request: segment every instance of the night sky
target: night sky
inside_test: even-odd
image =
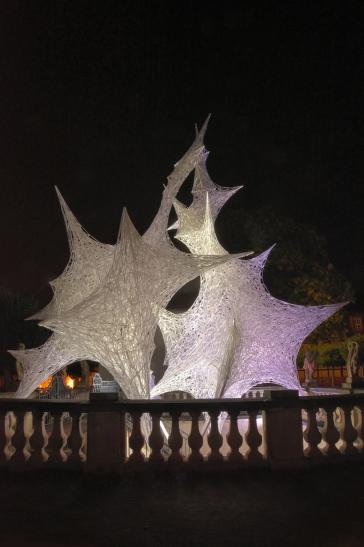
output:
[[[363,147],[364,108],[363,79],[363,2],[256,2],[249,8],[244,3],[182,2],[124,1],[108,2],[13,0],[1,3],[0,132],[0,224],[1,252],[0,285],[44,297],[48,280],[60,274],[69,256],[65,230],[53,185],[57,185],[77,217],[92,235],[104,242],[115,242],[122,206],[126,206],[139,231],[145,231],[158,207],[163,184],[175,161],[179,159],[193,140],[195,122],[201,124],[208,113],[213,112],[205,143],[210,151],[209,168],[214,181],[226,186],[246,185],[227,207],[249,210],[270,203],[278,214],[288,214],[298,220],[313,224],[327,237],[332,262],[349,277],[360,294],[364,273],[363,184],[364,180]]]

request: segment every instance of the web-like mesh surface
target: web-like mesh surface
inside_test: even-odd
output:
[[[196,397],[239,397],[251,387],[260,383],[272,382],[290,388],[299,388],[296,367],[296,355],[303,340],[318,324],[339,309],[341,305],[312,307],[296,306],[277,300],[269,294],[262,280],[262,273],[269,251],[253,259],[242,261],[226,252],[215,237],[214,222],[222,206],[239,188],[223,188],[212,182],[206,168],[207,153],[203,146],[206,122],[191,147],[176,165],[163,192],[160,208],[147,232],[141,238],[124,210],[117,243],[113,246],[99,243],[83,229],[59,194],[70,245],[70,258],[66,269],[52,284],[54,296],[50,304],[35,315],[54,333],[41,348],[10,352],[24,364],[24,377],[17,393],[18,397],[28,397],[42,381],[74,361],[88,359],[99,362],[111,373],[129,398],[149,398],[150,362],[154,347],[154,336],[158,322],[166,343],[166,374],[152,390],[152,396],[176,390],[185,391]],[[201,277],[200,292],[192,307],[184,314],[175,314],[165,309],[172,296],[186,283],[197,276]],[[173,203],[177,212],[177,236],[194,254],[183,253],[174,247],[168,235],[168,219]],[[183,182],[194,168],[193,203],[188,208],[177,201],[176,196]],[[240,258],[251,253],[240,253]]]
[[[62,201],[70,239],[72,252],[72,259],[65,271],[56,281],[55,285],[58,289],[52,302],[42,313],[42,325],[50,329],[55,333],[45,345],[38,349],[12,352],[24,364],[26,371],[17,396],[28,396],[38,384],[70,362],[80,359],[88,359],[99,362],[110,372],[129,398],[149,398],[150,359],[154,349],[154,337],[160,309],[166,306],[172,297],[184,284],[208,270],[235,258],[227,254],[200,256],[183,253],[167,242],[167,221],[162,207],[157,214],[158,222],[154,222],[147,233],[149,237],[140,237],[124,210],[117,244],[113,247],[103,246],[85,233]],[[185,178],[195,163],[188,153],[178,164],[178,169]],[[176,193],[183,180],[171,175],[172,185]],[[198,135],[197,144],[190,149],[193,158],[199,157],[196,151],[201,149]],[[151,243],[158,235],[162,243],[155,245]],[[91,263],[92,275],[83,273]],[[164,206],[171,208],[173,199],[171,194],[170,203]],[[164,195],[168,194],[169,182]],[[166,238],[161,238],[161,230]]]
[[[72,340],[68,340],[65,345],[65,337],[61,334],[53,333],[44,345],[38,348],[22,350],[11,350],[10,352],[14,357],[22,362],[24,375],[17,392],[16,396],[20,398],[26,398],[45,380],[50,376],[55,374],[68,365],[86,357],[79,352],[78,345],[72,345]]]
[[[178,235],[182,236],[184,230],[191,232],[195,229],[200,228],[205,209],[206,198],[207,192],[209,196],[211,218],[215,221],[221,209],[224,205],[242,186],[232,187],[229,188],[220,186],[214,183],[209,176],[206,165],[208,155],[208,151],[203,149],[195,166],[194,179],[192,190],[193,200],[188,208],[177,200],[173,203],[178,217],[175,223],[170,226],[168,230],[179,229]]]
[[[164,307],[179,288],[189,281],[215,265],[226,262],[231,256],[199,256],[186,254],[169,247],[155,247],[145,242],[134,228],[126,212],[124,210],[119,239],[115,248],[113,261],[110,270],[99,287],[81,302],[69,310],[42,321],[42,325],[62,335],[65,343],[71,341],[73,347],[78,347],[78,353],[103,365],[113,376],[120,385],[128,398],[149,398],[149,372],[151,356],[154,349],[154,337],[160,308]]]
[[[166,343],[166,372],[160,382],[152,389],[152,397],[173,391],[186,391],[196,398],[211,397],[240,397],[252,387],[259,384],[272,383],[292,389],[301,389],[297,374],[296,357],[302,342],[314,328],[344,305],[314,306],[293,305],[274,298],[265,287],[263,280],[263,269],[271,248],[258,257],[244,261],[235,261],[202,275],[199,295],[190,309],[185,313],[177,314],[162,310],[159,324]],[[222,254],[226,253],[217,240],[214,229],[213,214],[209,202],[216,201],[220,189],[208,182],[208,175],[203,161],[205,178],[201,185],[199,195],[188,208],[176,203],[175,208],[178,216],[176,237],[184,243],[192,252]],[[207,190],[214,191],[214,199],[207,200],[203,211],[201,195],[204,184],[206,200]]]
[[[66,226],[70,250],[70,257],[67,266],[61,275],[50,283],[54,294],[53,298],[47,306],[33,315],[30,319],[44,319],[55,314],[67,311],[87,297],[103,280],[110,269],[113,257],[114,246],[100,243],[85,231],[73,214],[57,188],[56,189]]]

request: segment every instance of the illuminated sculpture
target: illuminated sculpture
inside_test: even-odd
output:
[[[173,391],[186,391],[195,397],[240,397],[256,384],[274,383],[290,389],[301,389],[297,374],[296,357],[302,343],[311,331],[345,304],[310,306],[293,305],[279,300],[270,295],[263,282],[263,270],[271,248],[257,257],[243,261],[235,261],[202,275],[199,294],[189,310],[178,314],[165,310],[161,311],[160,326],[166,345],[166,371],[162,379],[152,390],[152,397]],[[189,208],[175,201],[178,220],[171,228],[177,228],[176,238],[185,244],[191,252],[207,254],[227,254],[216,238],[213,221],[218,211],[215,205],[214,212],[208,203],[222,203],[226,190],[214,184],[208,176],[205,155],[200,161],[195,171],[195,178],[192,192],[194,199]],[[200,197],[205,193],[205,205]]]
[[[61,312],[67,311],[87,297],[103,280],[110,269],[113,260],[114,246],[101,243],[88,234],[74,216],[57,188],[56,191],[66,226],[70,250],[70,257],[64,272],[57,278],[50,282],[54,295],[50,303],[42,309],[28,319],[43,319]]]
[[[65,271],[54,283],[56,289],[53,301],[40,312],[41,324],[55,332],[41,348],[10,352],[24,364],[24,377],[17,393],[18,397],[27,397],[45,379],[74,361],[88,359],[101,363],[113,376],[120,385],[128,398],[149,398],[149,373],[151,355],[154,349],[154,337],[160,309],[166,306],[174,294],[186,283],[210,268],[234,259],[232,255],[216,256],[200,256],[183,253],[175,248],[167,239],[168,216],[174,197],[202,151],[199,134],[193,146],[176,166],[165,189],[161,206],[150,228],[143,238],[138,234],[124,210],[118,240],[110,255],[110,248],[100,244],[84,232],[63,201],[61,201],[68,229],[71,249],[71,259]],[[91,272],[84,272],[85,266],[90,266]],[[241,253],[240,257],[251,253]]]
[[[242,261],[227,253],[215,237],[214,222],[222,206],[239,188],[223,188],[212,183],[206,168],[207,153],[203,146],[206,122],[190,149],[176,165],[168,180],[159,210],[147,232],[141,238],[124,211],[118,240],[115,246],[101,244],[84,231],[59,194],[69,238],[71,254],[66,270],[53,282],[54,296],[50,304],[33,317],[41,319],[41,324],[53,331],[53,335],[41,348],[10,352],[24,364],[24,376],[16,396],[27,397],[46,378],[74,361],[88,359],[100,362],[114,377],[128,398],[149,398],[150,361],[154,347],[153,340],[158,321],[166,344],[166,372],[161,380],[152,390],[152,396],[178,390],[190,393],[193,397],[240,397],[254,385],[270,382],[290,388],[300,389],[296,367],[296,355],[303,340],[317,325],[337,310],[342,305],[307,307],[288,304],[271,297],[262,280],[263,267],[270,251],[249,260]],[[199,295],[190,309],[181,315],[165,310],[169,300],[185,283],[199,275],[201,280]],[[168,219],[173,204],[177,213],[177,238],[185,244],[193,254],[184,253],[176,249],[168,235]],[[194,168],[193,204],[187,207],[175,200],[183,182]]]

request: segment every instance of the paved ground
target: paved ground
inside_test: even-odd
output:
[[[105,478],[65,473],[45,473],[32,475],[0,473],[0,547],[26,547],[103,546],[107,547],[164,546],[205,547],[209,546],[286,547],[364,547],[364,464],[352,464],[291,473],[262,471],[256,472],[237,472],[221,475],[212,472],[204,475],[179,473],[146,475],[128,475]]]

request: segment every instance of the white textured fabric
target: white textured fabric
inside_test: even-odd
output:
[[[301,390],[297,372],[296,357],[302,342],[321,322],[333,314],[345,304],[322,306],[305,306],[293,305],[274,298],[265,287],[263,280],[263,269],[271,249],[250,260],[232,262],[202,275],[199,295],[190,309],[186,313],[176,314],[162,309],[159,323],[166,345],[166,371],[162,379],[152,390],[152,397],[173,391],[186,391],[196,398],[211,397],[240,397],[252,387],[263,383],[274,383],[288,388]],[[226,253],[217,240],[214,228],[213,215],[207,198],[204,212],[200,195],[188,208],[175,203],[178,220],[176,224],[178,228],[176,238],[180,239],[193,253],[214,254]],[[218,201],[219,187],[212,187],[205,170],[205,196],[211,188],[214,193],[214,202]]]
[[[50,282],[54,295],[52,301],[43,309],[34,314],[30,319],[43,319],[61,312],[67,311],[87,297],[103,280],[110,269],[113,257],[114,246],[100,243],[85,231],[73,214],[57,188],[56,189],[66,226],[70,250],[70,257],[67,265],[61,276]]]
[[[149,373],[151,356],[154,349],[154,337],[160,309],[166,306],[174,294],[186,283],[211,268],[235,258],[229,255],[198,256],[181,252],[167,241],[167,229],[168,217],[163,209],[171,208],[173,199],[184,179],[193,167],[201,149],[198,136],[195,144],[178,164],[177,171],[183,174],[171,176],[164,194],[164,202],[146,236],[142,238],[135,229],[124,210],[118,240],[115,247],[103,246],[85,233],[63,202],[72,252],[72,257],[65,271],[56,281],[55,299],[42,312],[42,325],[50,329],[55,333],[46,344],[33,350],[15,351],[10,352],[23,363],[26,372],[16,395],[23,397],[30,395],[37,385],[69,363],[81,359],[88,359],[99,362],[110,372],[129,398],[149,398]],[[160,245],[150,243],[159,237]],[[92,270],[91,275],[84,272],[89,266]],[[170,184],[175,188],[173,192],[167,191]],[[251,253],[243,253],[237,256],[244,256]]]
[[[68,340],[65,344],[65,337],[61,334],[53,333],[44,345],[38,348],[21,350],[11,350],[10,353],[22,363],[24,375],[22,380],[16,393],[16,397],[23,398],[29,397],[39,385],[49,377],[55,374],[68,365],[78,360],[82,360],[85,356],[80,353],[77,345],[73,347],[72,340]]]
[[[115,249],[112,265],[106,277],[96,290],[73,308],[42,321],[42,325],[62,335],[65,343],[71,342],[85,358],[101,363],[113,376],[120,385],[128,398],[149,398],[149,372],[151,356],[154,349],[154,338],[160,308],[165,306],[180,287],[206,270],[231,258],[227,255],[202,257],[184,253],[170,247],[154,247],[144,241],[134,228],[126,212],[124,210],[119,239]]]
[[[341,305],[312,307],[296,306],[279,301],[269,294],[262,279],[264,265],[270,251],[252,259],[243,261],[227,253],[216,238],[214,223],[222,206],[239,188],[224,188],[212,183],[206,168],[207,151],[202,147],[207,121],[190,148],[174,168],[164,189],[160,207],[148,231],[141,238],[124,210],[117,243],[113,246],[99,243],[82,228],[58,192],[70,243],[70,259],[64,271],[52,284],[54,296],[50,304],[33,316],[42,320],[41,324],[54,331],[49,340],[39,348],[10,352],[24,365],[24,376],[17,393],[17,397],[27,397],[44,380],[74,361],[88,359],[99,362],[112,374],[128,398],[148,398],[150,394],[150,363],[154,345],[153,341],[158,322],[166,344],[166,374],[152,390],[152,397],[176,390],[187,392],[196,398],[240,397],[250,388],[260,383],[272,382],[290,388],[299,388],[296,366],[296,356],[302,341],[318,324],[339,309]],[[199,275],[201,280],[199,295],[193,305],[186,313],[176,314],[165,309],[172,296],[186,283]],[[183,253],[174,247],[168,235],[168,218],[173,204],[177,212],[177,238],[185,244],[193,254]],[[194,168],[193,203],[187,208],[175,199],[183,182]],[[248,256],[249,252],[237,256]]]
[[[207,170],[206,163],[208,156],[208,151],[204,149],[201,153],[199,159],[195,167],[194,181],[192,189],[193,201],[189,207],[183,206],[178,200],[174,200],[174,206],[178,217],[175,223],[170,226],[169,230],[179,228],[179,235],[181,235],[184,228],[189,231],[200,227],[205,208],[206,196],[208,192],[209,195],[210,207],[212,219],[215,221],[221,209],[224,205],[242,186],[232,187],[229,188],[216,185],[210,178]]]

